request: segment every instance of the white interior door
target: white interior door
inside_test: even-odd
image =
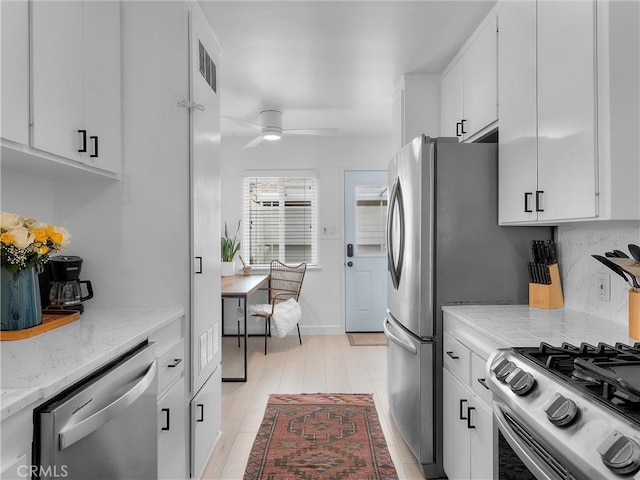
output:
[[[385,228],[388,200],[387,171],[345,171],[345,320],[347,332],[381,332],[385,314],[386,304],[387,280],[386,235]]]

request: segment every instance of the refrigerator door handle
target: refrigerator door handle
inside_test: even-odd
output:
[[[383,324],[383,328],[386,336],[394,343],[407,351],[412,354],[417,355],[417,348],[411,343],[409,339],[405,340],[395,335],[391,332],[389,328],[390,324],[389,317],[385,317]]]
[[[388,267],[394,287],[397,291],[402,273],[405,242],[405,228],[404,207],[402,191],[399,178],[395,179],[391,192],[387,218],[387,243],[388,247],[387,251]],[[396,205],[398,210],[399,228],[398,262],[397,265],[394,256],[394,247],[393,224],[395,217]]]

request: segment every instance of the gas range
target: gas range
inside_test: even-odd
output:
[[[561,479],[631,478],[640,480],[640,342],[632,346],[619,343],[614,345],[564,344],[556,347],[543,343],[538,347],[520,347],[496,350],[487,362],[487,382],[494,395],[494,416],[501,433],[516,453],[537,478]]]

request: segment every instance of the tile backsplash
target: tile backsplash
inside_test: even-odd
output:
[[[629,286],[623,279],[591,257],[592,254],[604,255],[604,252],[618,249],[628,253],[628,244],[632,243],[640,245],[640,221],[610,221],[606,222],[586,222],[558,225],[557,230],[557,239],[559,260],[565,305],[568,308],[611,320],[626,325],[628,321],[628,294]],[[605,302],[598,299],[596,277],[600,274],[610,275],[611,302]]]

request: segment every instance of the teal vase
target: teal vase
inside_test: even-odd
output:
[[[38,279],[35,268],[29,268],[13,273],[9,272],[4,268],[0,268],[1,284],[1,297],[0,301],[1,313],[1,331],[8,331],[21,330],[38,325],[42,323],[42,309]]]

